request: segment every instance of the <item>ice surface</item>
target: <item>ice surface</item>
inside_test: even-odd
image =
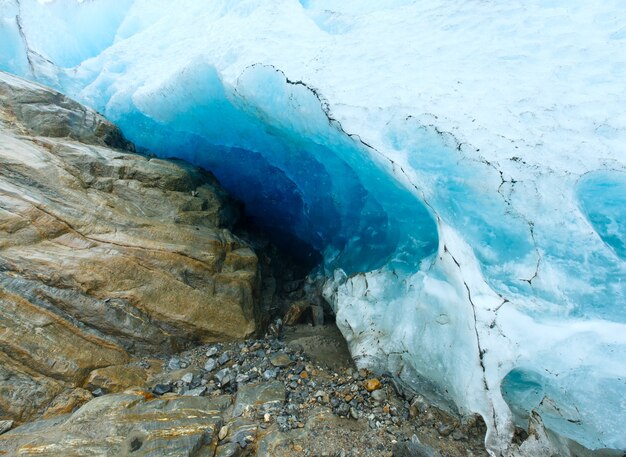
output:
[[[228,189],[245,202],[251,215],[293,249],[303,243],[323,253],[327,283],[326,292],[337,312],[337,320],[358,363],[385,369],[461,413],[480,412],[489,426],[487,445],[496,453],[507,449],[513,424],[526,425],[533,409],[548,428],[592,448],[626,448],[626,114],[626,12],[620,0],[591,3],[579,0],[453,2],[445,1],[214,0],[210,1],[123,0],[55,1],[43,5],[33,0],[0,0],[0,68],[52,85],[106,114],[136,143],[160,155],[175,155],[212,169]]]

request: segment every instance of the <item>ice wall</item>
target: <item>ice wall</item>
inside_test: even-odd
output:
[[[494,453],[506,452],[514,422],[525,427],[533,410],[547,427],[592,449],[626,448],[626,228],[626,129],[624,79],[626,75],[626,15],[618,0],[591,5],[584,1],[484,2],[343,1],[247,0],[180,1],[146,0],[36,3],[0,0],[0,68],[53,85],[106,114],[136,143],[160,155],[175,155],[212,169],[227,188],[245,202],[252,217],[293,249],[304,244],[322,253],[328,278],[326,292],[337,312],[337,320],[358,363],[384,369],[460,413],[480,412],[489,426],[487,445]],[[49,23],[60,32],[50,40]]]

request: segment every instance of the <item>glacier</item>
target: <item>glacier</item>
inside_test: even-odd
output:
[[[481,414],[488,427],[486,446],[495,456],[510,453],[513,427],[540,423],[556,435],[550,446],[578,444],[593,450],[626,449],[626,111],[626,14],[621,1],[545,0],[497,2],[309,0],[181,0],[174,6],[167,0],[0,0],[0,69],[52,86],[101,112],[119,125],[131,141],[155,154],[179,157],[212,170],[225,187],[245,204],[249,215],[288,249],[312,249],[324,259],[317,273],[325,277],[325,292],[357,364],[388,372],[441,406],[462,415]],[[540,455],[537,449],[520,449],[515,452]]]

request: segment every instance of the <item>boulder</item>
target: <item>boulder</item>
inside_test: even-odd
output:
[[[127,364],[134,355],[177,351],[192,344],[245,338],[256,331],[255,316],[260,284],[256,254],[229,230],[237,216],[237,207],[210,173],[182,162],[162,160],[136,154],[118,129],[99,114],[51,90],[0,72],[0,419],[24,421],[41,415],[58,394],[83,386],[92,370]]]

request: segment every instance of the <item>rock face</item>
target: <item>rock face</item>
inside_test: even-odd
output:
[[[257,258],[251,249],[228,230],[238,211],[210,173],[184,164],[137,155],[118,129],[95,112],[55,92],[0,72],[0,418],[21,422],[39,415],[50,405],[79,397],[71,392],[84,385],[91,370],[127,363],[133,355],[151,351],[172,352],[192,343],[243,338],[255,332],[255,306],[259,285]]]
[[[0,446],[6,454],[13,455],[63,456],[72,457],[92,455],[107,456],[132,456],[155,457],[164,455],[181,456],[213,456],[222,419],[221,412],[228,403],[222,398],[180,397],[147,401],[146,394],[141,392],[129,392],[97,398],[83,406],[71,416],[62,416],[25,425],[10,434],[0,436]]]

